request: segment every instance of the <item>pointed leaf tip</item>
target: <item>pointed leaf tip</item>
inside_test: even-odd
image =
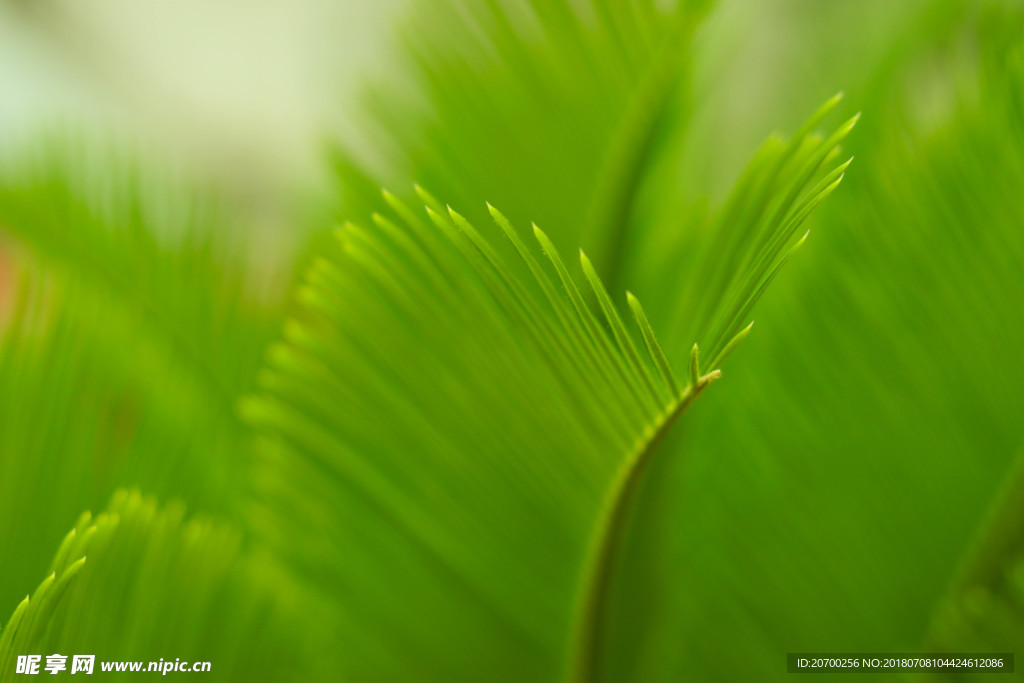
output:
[[[532,223],[532,227],[535,238],[542,242],[548,241],[547,235],[536,223]]]
[[[726,345],[718,357],[717,362],[720,365],[737,347],[749,334],[755,322],[751,321],[748,325],[735,335]]]
[[[680,387],[666,355],[657,339],[640,302],[632,292],[627,290],[625,294],[628,305],[632,312],[635,321],[640,330],[649,354],[655,363],[668,388],[672,401],[677,400],[681,393]]]
[[[488,211],[491,216],[499,225],[511,227],[511,224],[505,216],[495,207],[489,203],[487,203]]]
[[[429,192],[417,183],[418,184],[414,184],[414,190],[417,195],[425,204],[436,207],[440,207],[441,203]]]
[[[806,241],[810,233],[810,230],[807,230],[793,245],[789,250],[789,254],[791,254],[801,247]]]
[[[580,263],[586,273],[592,278],[598,278],[597,274],[589,258],[581,248],[579,251]]]

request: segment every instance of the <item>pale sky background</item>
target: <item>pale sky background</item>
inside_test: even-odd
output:
[[[340,133],[359,141],[355,102],[361,81],[388,77],[389,60],[399,51],[396,32],[406,0],[0,0],[0,155],[5,145],[19,145],[47,127],[139,138],[203,171],[273,221],[290,220],[288,203],[297,204],[323,180],[323,141]],[[921,0],[822,3],[818,0],[722,0],[698,34],[693,147],[682,161],[685,180],[717,195],[724,193],[761,140],[774,129],[790,132],[815,107],[840,88],[855,88],[854,73],[870,72],[872,49],[864,38],[900,22],[870,23],[870,18],[907,12]],[[861,61],[849,64],[854,42]]]
[[[34,0],[30,2],[0,2],[0,143],[18,142],[44,126],[65,125],[129,132],[150,138],[215,172],[231,175],[243,168],[256,189],[298,182],[315,172],[322,133],[347,126],[345,102],[393,46],[389,27],[402,0],[216,0],[94,0]]]

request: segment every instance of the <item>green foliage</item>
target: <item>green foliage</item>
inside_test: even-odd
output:
[[[13,615],[0,630],[0,681],[21,654],[96,654],[98,659],[212,661],[214,680],[574,681],[781,680],[787,651],[1013,650],[1022,634],[1024,16],[1014,2],[922,0],[880,10],[868,21],[840,3],[776,3],[768,12],[800,37],[789,55],[762,56],[771,92],[747,93],[743,75],[715,72],[705,2],[489,0],[414,4],[402,40],[403,63],[367,91],[361,139],[338,142],[331,153],[343,227],[315,236],[286,315],[237,205],[122,153],[62,140],[0,167],[0,613]],[[818,133],[847,103],[830,98],[790,138],[772,135],[740,174],[731,165],[763,131],[748,119],[792,120],[823,86],[846,85],[853,107],[832,133]],[[729,91],[757,112],[716,124]],[[786,278],[775,277],[814,226],[813,258],[797,259]],[[818,209],[845,176],[841,146],[858,154],[845,190]],[[711,392],[759,306],[757,331]],[[730,192],[710,179],[739,175]],[[739,21],[718,7],[710,22]],[[378,186],[416,187],[399,197]],[[465,215],[413,184],[419,180]]]
[[[247,462],[233,402],[256,365],[273,317],[244,293],[245,265],[227,243],[226,220],[215,218],[209,203],[157,173],[138,171],[139,164],[81,146],[55,149],[18,163],[0,178],[0,221],[15,244],[19,273],[11,277],[13,309],[0,332],[0,496],[0,530],[11,543],[0,546],[0,563],[7,567],[0,589],[0,603],[6,608],[42,570],[56,540],[82,509],[99,507],[118,487],[138,486],[167,498],[176,497],[219,513],[236,514],[246,485],[236,472]]]
[[[967,54],[949,55],[949,39],[919,45],[901,69],[877,73],[865,109],[872,112],[851,139],[858,169],[821,214],[815,258],[797,260],[790,284],[782,282],[759,316],[757,332],[743,350],[745,364],[670,439],[641,496],[614,603],[606,680],[670,680],[712,672],[723,680],[786,678],[778,653],[801,651],[986,651],[983,642],[955,636],[929,642],[933,616],[948,599],[951,582],[977,535],[987,535],[987,512],[1024,440],[1021,421],[1022,335],[1019,301],[1024,294],[1020,193],[1024,190],[1019,33],[998,39],[990,24],[1020,27],[1018,10],[1016,22],[998,12],[960,26],[954,43]],[[944,119],[922,121],[916,86],[922,69],[937,59],[965,70],[957,81],[946,82]],[[994,576],[1009,576],[1017,557],[1012,547],[991,562]],[[1019,513],[999,523],[1019,531]],[[744,658],[730,657],[739,642],[746,647]]]
[[[1024,507],[1024,461],[1018,456],[993,506],[982,519],[980,530],[949,586],[943,599],[934,612],[926,638],[929,645],[941,651],[961,647],[980,652],[1012,652],[1024,635],[1024,562],[1021,557],[1024,547],[1020,522]],[[1015,678],[1020,679],[1023,674],[1018,671]]]
[[[700,334],[712,340],[708,375],[702,375],[694,346],[688,385],[682,391],[638,301],[630,297],[650,357],[643,359],[589,259],[580,252],[581,267],[605,320],[597,320],[549,237],[534,225],[534,234],[550,264],[546,272],[506,218],[493,207],[489,211],[532,277],[523,282],[469,221],[420,190],[426,210],[420,217],[390,193],[384,194],[398,220],[375,213],[371,230],[350,224],[340,230],[337,254],[314,262],[298,294],[302,309],[285,328],[285,344],[273,348],[261,383],[266,393],[245,406],[250,420],[271,436],[259,476],[271,543],[312,577],[332,599],[347,606],[337,638],[349,644],[342,663],[357,680],[384,671],[392,678],[543,680],[577,666],[585,679],[601,619],[605,566],[613,555],[621,512],[636,476],[671,422],[718,373],[718,365],[746,332],[746,317],[772,277],[800,242],[791,242],[806,214],[837,185],[846,166],[823,172],[852,121],[824,140],[809,133],[833,107],[838,97],[814,115],[791,143],[771,146],[758,157],[734,202],[753,205],[741,240],[722,229],[707,257],[732,265],[705,294],[711,300]],[[456,667],[467,647],[475,655]],[[576,628],[580,642],[566,642]]]
[[[623,244],[633,192],[643,176],[673,102],[687,78],[692,35],[708,3],[704,0],[639,1],[591,0],[583,3],[501,0],[475,4],[470,11],[462,2],[445,0],[414,3],[403,34],[405,68],[392,79],[383,79],[367,88],[367,122],[360,137],[335,150],[342,219],[357,217],[374,210],[373,196],[364,190],[379,187],[406,187],[416,180],[456,206],[468,207],[470,221],[486,221],[482,200],[501,207],[516,224],[534,221],[550,228],[553,242],[562,250],[587,249],[602,274],[613,272]]]
[[[268,333],[274,326],[274,316],[246,287],[252,275],[234,216],[211,195],[200,191],[168,171],[156,171],[139,158],[102,142],[51,138],[39,150],[14,157],[0,171],[0,221],[6,233],[30,251],[52,276],[62,279],[62,288],[91,292],[103,306],[117,311],[138,331],[164,347],[162,353],[194,376],[209,395],[210,406],[230,412],[231,404],[258,362]]]
[[[237,532],[202,519],[185,520],[181,504],[161,508],[136,492],[118,491],[105,512],[94,519],[86,511],[60,545],[47,578],[18,605],[0,637],[0,663],[3,680],[14,680],[15,659],[24,654],[96,654],[95,674],[101,674],[99,660],[170,660],[211,662],[211,669],[221,680],[282,680],[296,673],[298,645],[294,642],[294,623],[283,607],[280,579],[244,555]]]

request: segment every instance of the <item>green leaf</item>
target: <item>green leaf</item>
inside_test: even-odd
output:
[[[91,147],[56,143],[26,160],[8,163],[0,174],[0,227],[11,278],[1,286],[13,310],[0,317],[0,561],[6,578],[0,585],[0,609],[8,610],[45,566],[53,538],[79,510],[101,506],[118,487],[140,486],[164,498],[178,498],[211,511],[236,516],[246,487],[237,472],[248,463],[244,430],[235,413],[235,397],[251,380],[273,317],[271,308],[255,299],[247,286],[248,270],[225,231],[227,220],[215,217],[209,202],[157,172]]]
[[[990,510],[982,519],[976,537],[968,549],[944,596],[933,614],[925,640],[926,647],[939,651],[950,651],[959,648],[980,652],[1013,652],[1024,635],[1024,535],[1020,521],[1024,506],[1024,461],[1019,454]]]
[[[487,196],[517,223],[537,222],[551,230],[552,241],[563,251],[583,246],[593,257],[598,272],[608,276],[617,269],[626,233],[631,225],[634,199],[666,121],[679,113],[673,106],[687,77],[693,32],[709,3],[704,0],[618,2],[613,0],[588,0],[579,3],[499,0],[469,5],[447,1],[413,3],[402,32],[402,61],[392,78],[381,78],[367,90],[359,138],[342,141],[335,153],[341,212],[347,218],[371,212],[377,198],[366,194],[368,175],[379,185],[407,187],[418,180],[457,206],[469,207],[472,222],[487,220],[479,199]]]
[[[712,292],[705,337],[720,340],[706,365],[681,390],[643,315],[636,316],[650,352],[642,357],[591,263],[581,254],[583,272],[597,298],[603,320],[595,316],[553,242],[537,225],[533,232],[549,264],[543,268],[504,215],[489,209],[531,277],[521,278],[471,222],[420,189],[427,210],[420,216],[385,192],[398,220],[375,214],[372,228],[348,224],[337,232],[340,248],[313,263],[298,294],[299,311],[285,327],[284,340],[270,351],[259,394],[244,402],[243,413],[264,435],[254,526],[275,550],[288,558],[335,613],[333,640],[347,643],[338,663],[346,676],[425,680],[548,680],[561,676],[590,681],[604,619],[608,569],[619,553],[622,523],[639,479],[672,421],[720,373],[716,363],[748,329],[740,323],[789,251],[802,209],[813,205],[821,191],[813,187],[837,139],[811,140],[802,135],[760,163],[776,188],[764,199],[773,212],[757,214],[748,229],[762,250],[718,253],[739,268]]]
[[[78,654],[95,656],[94,673],[101,673],[101,661],[177,662],[208,662],[218,680],[282,680],[289,676],[301,676],[314,658],[299,660],[300,647],[294,639],[295,615],[287,607],[289,584],[273,571],[273,564],[257,561],[242,549],[239,534],[202,518],[185,519],[183,505],[173,504],[162,508],[136,492],[118,491],[105,512],[94,519],[85,512],[58,549],[49,577],[19,605],[0,633],[0,678],[13,681],[17,656],[65,654]]]
[[[1020,531],[1019,507],[993,504],[1009,495],[1013,468],[1023,441],[1020,349],[1024,339],[1020,313],[1024,172],[1019,8],[959,27],[958,54],[943,37],[875,76],[863,129],[851,143],[858,155],[858,172],[818,217],[816,259],[800,259],[791,284],[780,283],[759,313],[758,332],[743,349],[744,364],[668,437],[642,492],[615,577],[602,663],[605,681],[671,681],[683,679],[786,680],[784,654],[796,651],[981,651],[1015,641],[1019,624],[1013,601],[1020,546],[1009,542],[998,552],[987,552],[984,573],[963,583],[956,580],[975,557],[976,544],[1001,528],[1011,539]],[[941,117],[920,115],[917,86],[922,63],[932,65],[949,91]],[[989,21],[1005,31],[982,29]]]
[[[101,142],[69,138],[47,138],[18,155],[11,155],[0,168],[0,231],[13,238],[43,269],[69,289],[88,289],[167,349],[165,353],[206,387],[212,404],[230,413],[235,394],[247,386],[273,323],[273,301],[261,301],[251,286],[252,274],[239,238],[237,220],[228,206],[211,192],[198,190],[190,181]]]

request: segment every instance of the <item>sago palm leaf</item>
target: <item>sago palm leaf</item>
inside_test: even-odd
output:
[[[686,77],[692,34],[709,3],[699,0],[621,2],[605,0],[587,0],[580,3],[502,0],[470,4],[450,0],[413,3],[403,34],[404,69],[370,88],[365,98],[368,116],[359,138],[340,145],[336,154],[342,216],[349,218],[372,210],[377,186],[406,187],[416,180],[453,204],[468,207],[470,221],[490,220],[478,205],[485,196],[517,223],[533,220],[550,227],[553,242],[561,249],[586,248],[600,274],[615,270],[624,233],[630,224],[634,195],[657,143],[669,107]]]
[[[210,675],[219,680],[283,680],[290,676],[302,677],[305,670],[294,635],[295,622],[285,606],[287,585],[263,563],[255,562],[242,550],[238,533],[203,519],[185,519],[181,504],[161,508],[137,492],[118,491],[104,513],[95,518],[85,512],[60,545],[46,579],[18,605],[0,633],[0,681],[16,680],[17,656],[41,655],[40,673],[50,654],[66,655],[66,676],[71,672],[72,655],[95,655],[93,674],[103,676],[101,662],[135,661],[180,663],[210,662]]]
[[[901,47],[875,76],[858,102],[874,114],[850,141],[862,164],[842,193],[819,214],[821,259],[800,260],[794,286],[780,285],[759,317],[759,335],[746,347],[743,370],[730,376],[729,392],[710,392],[707,401],[668,440],[645,489],[621,572],[615,580],[606,680],[668,681],[708,677],[723,680],[783,680],[788,676],[781,655],[793,651],[973,651],[1011,642],[1016,632],[1013,584],[1021,546],[987,541],[994,534],[1012,539],[1020,530],[1017,506],[993,504],[997,496],[1019,501],[1011,482],[1024,434],[1022,428],[1021,371],[1024,223],[1020,199],[1024,186],[1020,8],[974,6],[975,22],[957,25],[957,38]],[[943,107],[923,109],[919,80],[933,68]],[[1002,547],[975,570],[977,545]],[[987,622],[986,638],[965,637]],[[744,642],[743,658],[728,656]]]
[[[934,611],[925,642],[926,648],[941,652],[965,649],[974,652],[1006,653],[1015,651],[1024,637],[1024,524],[1020,523],[1024,515],[1024,458],[1018,454],[991,508],[981,519],[978,536],[970,545],[943,598]],[[1024,677],[1019,670],[1013,680],[1019,680]],[[965,676],[964,680],[976,680],[981,678]]]
[[[207,387],[213,401],[230,413],[234,396],[246,386],[264,345],[266,331],[273,321],[272,310],[253,293],[249,268],[233,213],[211,192],[198,190],[195,182],[147,163],[139,154],[126,152],[108,142],[53,136],[19,154],[9,155],[0,169],[0,230],[25,249],[50,276],[61,278],[66,288],[96,292],[110,308],[120,308],[127,319],[167,348],[166,353]]]
[[[60,282],[38,274],[21,280],[18,307],[0,338],[0,536],[0,559],[5,567],[0,600],[6,610],[45,566],[55,541],[82,509],[99,506],[120,486],[138,485],[165,498],[178,497],[225,513],[237,503],[237,475],[229,462],[210,460],[211,451],[239,460],[238,436],[209,405],[207,387],[165,357],[166,349],[131,324],[103,298],[59,288]],[[45,389],[45,401],[33,397]]]
[[[602,312],[595,317],[555,246],[540,228],[533,228],[548,265],[544,266],[502,214],[489,210],[530,277],[523,280],[471,223],[421,190],[426,212],[414,212],[392,195],[384,194],[395,216],[374,215],[372,227],[347,225],[338,232],[338,248],[314,263],[299,294],[300,305],[260,382],[265,390],[243,407],[251,422],[266,433],[254,526],[309,579],[333,617],[332,641],[346,643],[338,664],[353,679],[489,680],[592,680],[605,616],[608,570],[618,557],[622,523],[639,480],[670,425],[719,372],[719,365],[747,332],[751,307],[798,244],[798,229],[809,211],[838,185],[846,165],[826,171],[852,121],[824,140],[809,133],[836,103],[833,99],[789,143],[769,148],[756,159],[741,190],[754,208],[741,222],[723,221],[721,231],[741,230],[743,239],[716,233],[720,248],[707,256],[731,265],[729,271],[710,269],[699,335],[709,341],[700,355],[694,346],[683,380],[676,377],[636,298],[628,297],[648,354],[642,355],[588,259],[581,251],[581,268]]]
[[[82,509],[99,507],[118,487],[137,486],[164,499],[179,498],[212,512],[233,514],[246,484],[237,473],[246,462],[245,433],[235,411],[235,398],[252,377],[274,310],[249,293],[247,268],[211,201],[174,180],[108,150],[65,142],[48,145],[21,163],[9,162],[0,175],[0,231],[12,273],[4,282],[6,310],[0,323],[0,562],[5,568],[0,588],[0,607],[6,610],[45,567],[53,542]]]

